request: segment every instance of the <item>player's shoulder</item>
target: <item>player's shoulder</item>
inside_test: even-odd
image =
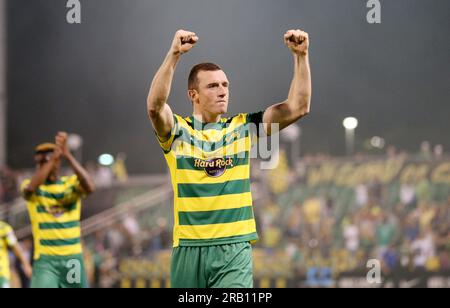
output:
[[[219,123],[206,124],[208,125],[209,128],[213,128],[217,130],[221,130],[228,127],[236,127],[242,124],[246,124],[247,123],[252,122],[252,118],[255,113],[238,113],[228,117],[222,117]],[[179,127],[193,128],[197,125],[204,127],[205,124],[203,124],[195,119],[193,116],[189,116],[183,117],[177,114],[174,114],[174,118],[175,124]]]
[[[239,113],[235,115],[234,115],[229,118],[228,119],[229,122],[234,121],[236,121],[245,122],[247,118],[248,114],[249,113]]]
[[[252,113],[239,113],[232,116],[223,119],[221,120],[227,124],[243,124],[248,123]]]
[[[31,182],[31,178],[27,178],[23,179],[20,185],[20,187],[23,187],[27,185]]]
[[[63,183],[68,181],[72,178],[73,178],[74,175],[63,175],[65,176],[61,176],[59,183]]]
[[[177,114],[174,113],[173,115],[174,119],[174,126],[178,128],[184,127],[185,128],[192,126],[192,117],[188,116],[184,116]]]
[[[10,233],[12,231],[12,227],[8,224],[6,222],[0,221],[0,235],[3,236],[6,234]]]
[[[62,176],[58,182],[60,184],[72,184],[77,182],[78,180],[78,178],[76,174],[71,174],[73,175],[68,175]]]
[[[190,121],[190,117],[188,116],[184,116],[174,113],[173,114],[173,115],[175,123],[183,122],[187,122]]]

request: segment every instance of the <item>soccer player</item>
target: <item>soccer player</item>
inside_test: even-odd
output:
[[[308,54],[309,39],[307,33],[297,29],[287,31],[284,35],[284,42],[292,53],[294,61],[294,74],[287,99],[260,112],[246,114],[242,113],[229,118],[221,117],[227,112],[229,93],[229,82],[225,73],[218,65],[211,63],[202,63],[193,67],[188,78],[188,93],[193,109],[193,115],[185,118],[173,113],[170,107],[167,103],[176,66],[182,55],[187,52],[197,43],[199,38],[192,32],[181,30],[176,32],[169,51],[152,82],[147,101],[147,111],[170,171],[174,194],[174,238],[171,269],[171,287],[253,287],[252,254],[251,243],[258,239],[253,212],[249,178],[250,174],[249,161],[250,148],[255,137],[272,133],[272,123],[278,123],[281,130],[310,112],[311,82]],[[264,132],[256,129],[256,136],[249,133],[249,126],[259,127],[262,122]]]
[[[34,255],[33,274],[31,282],[31,288],[78,288],[87,287],[82,251],[80,226],[81,198],[93,192],[94,186],[92,179],[86,171],[72,155],[66,144],[67,136],[66,132],[58,132],[55,138],[55,144],[49,143],[41,144],[35,148],[35,155],[36,171],[31,179],[26,179],[21,186],[22,195],[26,200],[32,226],[34,241]],[[62,158],[66,159],[75,174],[71,176],[58,177]]]
[[[11,226],[4,222],[0,220],[0,288],[10,288],[10,272],[9,257],[8,253],[9,249],[13,251],[18,260],[21,262],[23,271],[28,278],[31,278],[32,273],[32,269],[30,263],[26,258],[18,242],[13,230]]]

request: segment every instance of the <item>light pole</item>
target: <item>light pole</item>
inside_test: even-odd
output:
[[[346,154],[349,155],[353,154],[354,150],[355,129],[358,125],[358,121],[356,118],[352,117],[348,117],[343,120],[343,125],[345,129],[346,143]]]
[[[301,128],[295,123],[293,123],[281,131],[281,138],[285,141],[289,143],[291,149],[290,150],[290,159],[293,167],[296,163],[299,158],[300,154],[300,144]]]
[[[69,134],[68,136],[67,143],[68,147],[73,153],[76,159],[81,163],[82,163],[82,150],[83,140],[81,136],[77,134]]]
[[[7,134],[6,130],[8,125],[6,124],[7,118],[6,111],[7,113],[6,81],[7,58],[6,33],[6,27],[7,23],[6,19],[7,15],[6,0],[0,0],[0,166],[5,165],[7,160],[6,154],[6,150],[7,140],[6,141]]]

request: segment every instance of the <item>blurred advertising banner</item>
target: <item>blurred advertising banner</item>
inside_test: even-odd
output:
[[[318,163],[305,163],[302,180],[310,187],[326,184],[332,184],[345,187],[354,187],[361,184],[367,183],[375,179],[382,184],[389,184],[397,181],[401,183],[417,183],[421,181],[426,180],[433,184],[443,184],[450,185],[450,159],[432,160],[417,160],[401,158],[393,158],[391,159],[377,159],[356,161],[354,160],[334,160],[332,159]]]

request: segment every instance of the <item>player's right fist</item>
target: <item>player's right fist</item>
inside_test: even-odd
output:
[[[173,53],[177,55],[182,54],[187,52],[197,43],[198,39],[198,38],[194,32],[187,31],[183,30],[178,30],[175,34],[172,44],[171,49]]]
[[[66,145],[67,137],[67,133],[65,132],[58,132],[56,136],[55,137],[55,141],[56,145],[62,148],[64,148]]]

